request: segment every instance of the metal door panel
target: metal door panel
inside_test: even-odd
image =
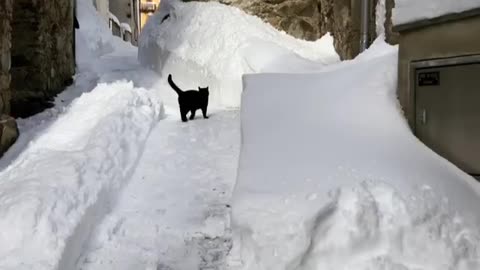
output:
[[[480,176],[480,63],[430,68],[416,70],[415,109],[416,109],[415,130],[417,135],[424,143],[468,173]]]

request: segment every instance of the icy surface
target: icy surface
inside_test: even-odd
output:
[[[398,25],[418,21],[418,20],[429,19],[453,13],[457,13],[477,8],[480,8],[480,0],[395,0],[395,7],[393,10],[393,21],[394,25]]]
[[[428,269],[480,269],[479,222],[480,185],[471,178],[421,144],[410,132],[398,106],[395,93],[397,49],[378,42],[356,60],[335,65],[315,74],[262,74],[245,76],[241,118],[242,124],[242,142],[237,181],[233,197],[233,215],[234,249],[231,255],[231,265],[239,269],[257,270],[270,269],[351,269],[368,270],[395,269],[409,270]]]
[[[139,60],[144,65],[150,67],[164,75],[170,73],[186,88],[192,89],[204,85],[210,85],[211,100],[213,104],[224,106],[238,107],[240,103],[241,83],[241,75],[245,73],[291,71],[295,68],[299,71],[309,69],[320,69],[326,64],[338,61],[338,56],[335,52],[332,38],[328,35],[316,42],[309,42],[295,39],[287,34],[278,31],[258,18],[246,14],[239,9],[216,3],[201,3],[197,2],[185,3],[174,0],[167,0],[162,2],[158,11],[150,18],[142,32],[139,43]]]

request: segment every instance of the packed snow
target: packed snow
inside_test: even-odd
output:
[[[164,0],[160,6],[159,10],[150,18],[142,32],[139,43],[139,60],[144,65],[150,67],[163,75],[172,73],[174,78],[178,77],[179,82],[189,88],[195,88],[199,85],[209,85],[211,89],[210,94],[214,105],[236,107],[240,106],[241,82],[241,76],[246,73],[269,72],[292,72],[299,67],[299,72],[311,69],[319,71],[324,65],[340,61],[334,50],[332,37],[328,35],[315,42],[299,40],[277,30],[257,17],[251,16],[236,8],[230,7],[217,3],[202,3],[198,2],[188,3],[172,0]],[[175,76],[181,73],[185,76]],[[277,61],[283,58],[283,62]]]
[[[447,270],[454,269],[471,270],[480,269],[480,241],[478,204],[480,200],[480,186],[474,179],[428,149],[413,136],[398,106],[395,92],[396,86],[397,49],[379,41],[356,60],[327,67],[323,72],[306,74],[262,74],[245,76],[241,118],[242,124],[242,143],[237,182],[234,190],[232,224],[234,239],[230,262],[233,269],[263,270],[268,269],[347,269],[370,270],[393,269],[411,270],[426,269]]]
[[[114,269],[119,270],[144,269],[211,269],[224,270],[224,259],[231,245],[228,214],[230,210],[228,205],[235,180],[239,145],[239,124],[237,111],[223,113],[214,113],[209,120],[198,119],[182,126],[177,115],[167,117],[152,132],[146,143],[147,147],[130,182],[119,196],[118,202],[102,223],[97,226],[79,258],[75,269],[90,270]]]
[[[480,8],[480,0],[395,0],[395,7],[393,10],[393,18],[392,18],[394,25],[399,25],[413,22],[426,19],[430,19],[453,13],[459,13],[473,9]]]

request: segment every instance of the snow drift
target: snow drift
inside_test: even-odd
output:
[[[458,13],[476,8],[480,8],[480,1],[476,0],[454,0],[456,1],[448,0],[395,0],[395,7],[393,10],[393,21],[394,25],[404,24],[420,20],[433,18],[452,13]]]
[[[296,39],[273,28],[256,17],[248,15],[239,9],[216,3],[184,3],[174,0],[162,2],[159,10],[150,18],[141,34],[139,44],[139,59],[142,64],[159,72],[163,75],[173,74],[173,78],[178,80],[180,85],[190,89],[205,85],[210,85],[212,103],[228,106],[238,107],[240,103],[241,83],[241,75],[245,73],[289,71],[287,72],[299,72],[311,69],[317,70],[328,64],[339,60],[333,46],[333,39],[328,35],[316,42],[309,42]],[[291,69],[293,63],[298,70]],[[277,61],[282,58],[282,62]],[[175,76],[179,74],[184,76]]]
[[[162,112],[161,105],[143,89],[135,89],[132,83],[119,82],[111,85],[103,84],[76,100],[66,112],[41,136],[32,142],[13,164],[0,173],[0,261],[0,269],[8,270],[35,269],[71,269],[76,255],[89,228],[108,211],[109,202],[114,199],[116,192],[129,177],[142,151],[143,145],[152,127],[157,121]]]
[[[231,264],[241,269],[256,270],[273,269],[277,270],[344,269],[373,270],[388,269],[417,270],[480,269],[480,235],[477,226],[480,222],[478,207],[480,200],[480,186],[475,180],[421,144],[411,133],[398,106],[395,92],[396,86],[397,49],[378,42],[356,60],[332,66],[320,73],[308,74],[262,74],[245,76],[241,115],[242,127],[242,142],[237,181],[233,198],[233,215],[234,249],[231,256]]]

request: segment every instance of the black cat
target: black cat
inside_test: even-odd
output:
[[[207,112],[208,103],[209,91],[208,87],[203,88],[199,86],[199,91],[194,90],[182,91],[173,81],[170,73],[168,77],[168,82],[171,87],[177,92],[181,118],[183,122],[187,122],[187,113],[191,112],[190,116],[190,120],[193,120],[195,117],[195,113],[197,109],[201,109],[205,119],[208,119]]]

